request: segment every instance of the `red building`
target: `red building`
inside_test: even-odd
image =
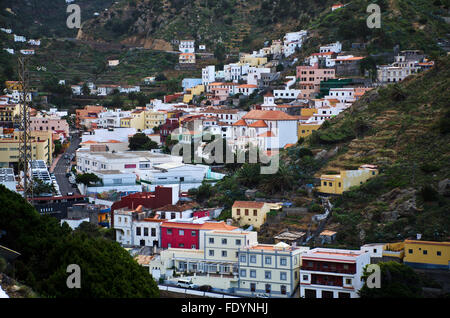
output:
[[[205,217],[210,216],[210,210],[197,210],[199,211],[194,211],[193,213],[193,217],[200,218],[201,218]]]
[[[163,187],[157,186],[154,192],[141,192],[122,197],[119,201],[115,202],[111,207],[111,217],[112,223],[111,227],[114,227],[114,211],[120,209],[127,208],[131,210],[135,209],[140,205],[148,209],[156,209],[169,204],[173,204],[172,187]]]
[[[173,117],[171,118],[167,118],[165,123],[164,124],[160,126],[160,132],[159,130],[161,144],[162,143],[166,143],[165,142],[167,138],[173,131],[179,127],[179,118],[177,117]]]
[[[228,225],[224,222],[212,222],[196,223],[174,222],[163,222],[161,225],[161,245],[162,249],[171,248],[202,249],[204,246],[203,239],[205,231],[218,230],[231,231],[237,229],[237,227]]]

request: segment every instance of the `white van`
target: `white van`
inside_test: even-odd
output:
[[[192,282],[192,280],[188,279],[179,279],[177,282],[177,287],[186,288],[194,288],[195,286]]]

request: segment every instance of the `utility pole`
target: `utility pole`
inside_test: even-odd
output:
[[[19,146],[19,163],[18,167],[19,173],[22,172],[22,183],[24,191],[24,195],[25,199],[32,198],[33,196],[33,185],[31,171],[32,149],[31,141],[30,118],[30,107],[31,101],[27,99],[29,95],[29,82],[28,61],[28,57],[24,56],[18,56],[18,73],[19,81],[21,85],[20,90],[20,97],[19,104],[20,102]]]

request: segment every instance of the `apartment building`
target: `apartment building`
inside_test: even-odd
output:
[[[317,63],[312,66],[307,65],[299,66],[297,68],[297,79],[299,79],[299,85],[301,92],[302,98],[307,98],[314,97],[320,90],[320,82],[335,78],[335,70],[330,68],[319,68]]]
[[[315,248],[302,254],[302,263],[300,271],[300,297],[305,298],[357,298],[359,289],[363,286],[362,278],[364,267],[370,263],[370,254],[364,251],[358,250],[328,249],[324,248]]]
[[[47,165],[51,165],[53,152],[54,150],[51,131],[31,131],[31,160],[43,160]],[[0,167],[8,168],[10,164],[19,162],[19,144],[21,131],[16,130],[9,134],[5,134],[0,137]]]
[[[299,283],[300,275],[301,255],[309,249],[309,247],[294,247],[282,242],[274,245],[268,244],[258,244],[246,246],[238,251],[239,259],[238,267],[239,273],[239,282],[235,292],[240,295],[253,297],[257,294],[264,294],[270,297],[291,297]]]
[[[67,137],[69,134],[69,126],[66,120],[56,116],[38,116],[30,118],[30,129],[33,130],[42,131],[61,132]]]
[[[203,85],[207,85],[213,82],[215,82],[215,65],[210,65],[203,68],[202,69],[202,83]]]
[[[419,60],[413,60],[409,59],[404,55],[400,55],[395,57],[394,63],[387,65],[383,65],[377,66],[377,80],[382,83],[397,82],[401,81],[408,76],[418,72],[419,67],[418,64]]]

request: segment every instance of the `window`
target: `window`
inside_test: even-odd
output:
[[[148,236],[149,232],[148,233],[148,228],[144,228],[144,236]]]
[[[250,270],[250,277],[252,278],[256,278],[256,270]]]
[[[136,235],[139,235],[140,237],[141,233],[141,229],[142,228],[138,227],[136,229]]]
[[[345,284],[347,285],[351,285],[352,283],[352,279],[348,278],[345,279]]]
[[[245,215],[248,216],[249,212],[249,210],[247,209],[245,209]]]
[[[240,239],[236,239],[235,244],[238,246],[242,245],[241,244],[241,240]]]
[[[180,243],[179,246],[180,248],[184,248],[184,244],[182,243]]]
[[[214,238],[209,238],[209,242],[210,244],[214,244]]]
[[[241,269],[240,272],[240,277],[246,277],[246,269]]]
[[[151,236],[156,236],[156,229],[155,228],[151,228]]]
[[[265,271],[265,279],[271,279],[271,271]]]
[[[307,275],[303,275],[302,278],[303,281],[308,281],[309,276]]]
[[[209,256],[214,256],[214,250],[209,250]]]
[[[168,248],[171,248],[171,243],[168,243]]]
[[[427,250],[423,250],[423,254],[426,255],[427,255]]]
[[[266,293],[270,293],[271,291],[271,285],[270,284],[266,284],[265,287],[265,291]]]
[[[255,208],[253,211],[253,216],[257,216],[257,211]]]
[[[280,258],[280,265],[285,266],[287,265],[287,259],[285,257],[281,257],[283,258]]]
[[[265,257],[265,263],[266,265],[270,265],[271,263],[272,258],[270,257]]]
[[[281,285],[281,294],[286,295],[286,286],[285,285]]]
[[[250,258],[250,263],[256,263],[256,255],[251,255]]]
[[[237,215],[240,215],[240,209],[237,209],[236,212]]]
[[[191,249],[196,249],[196,245],[194,244],[192,244],[191,247]]]
[[[283,281],[287,280],[287,273],[285,272],[280,272],[280,280],[284,280]]]
[[[227,239],[222,239],[222,244],[225,245],[227,244]]]
[[[167,233],[168,235],[172,235],[172,229],[167,229]]]
[[[227,251],[222,251],[222,257],[227,257]]]
[[[179,234],[180,236],[184,236],[184,230],[179,230]]]
[[[256,290],[256,284],[255,283],[251,283],[250,286],[250,290],[251,292],[255,292]]]
[[[437,251],[437,256],[441,256],[441,251]]]
[[[196,231],[191,231],[191,236],[195,237],[196,235]]]
[[[241,255],[240,258],[240,262],[246,262],[246,255]]]

